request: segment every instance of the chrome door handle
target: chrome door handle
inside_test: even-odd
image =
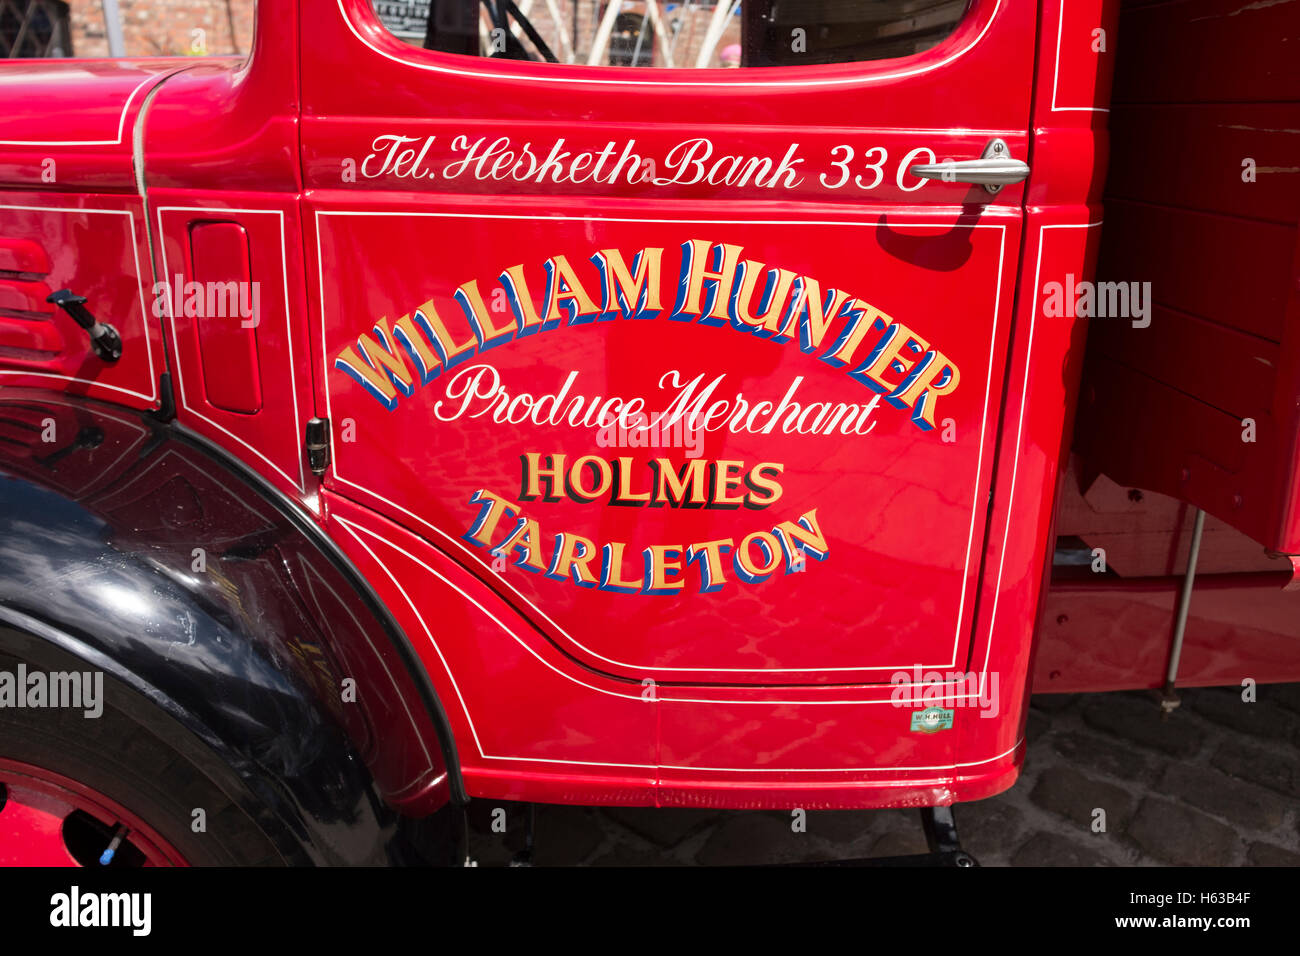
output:
[[[1029,176],[1030,168],[1027,164],[1011,157],[1009,148],[1003,139],[995,138],[986,145],[980,159],[949,161],[927,164],[917,164],[909,167],[909,174],[919,178],[984,185],[989,193],[996,194],[1003,186],[1022,182]]]

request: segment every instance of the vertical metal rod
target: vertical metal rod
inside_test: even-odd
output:
[[[642,17],[633,52],[632,61],[629,65],[634,67],[638,65],[639,56],[642,48],[647,26],[651,23],[651,19],[647,10],[647,14]]]
[[[470,825],[467,806],[461,806],[460,813],[462,826],[461,833],[463,860],[461,864],[462,867],[472,867],[478,864],[471,858]]]
[[[1196,511],[1185,574],[1180,593],[1173,638],[1166,676],[1165,691],[1166,696],[1172,695],[1177,677],[1197,565],[1204,526],[1205,513],[1197,508]]]
[[[116,58],[125,57],[125,50],[119,8],[117,0],[101,0],[104,16],[106,33],[110,56]]]

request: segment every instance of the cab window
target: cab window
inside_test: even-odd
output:
[[[372,0],[377,18],[397,37],[425,49],[467,56],[621,67],[710,68],[810,65],[862,61],[909,56],[932,48],[953,32],[969,5],[968,0],[729,0],[662,3],[657,0],[455,0]]]

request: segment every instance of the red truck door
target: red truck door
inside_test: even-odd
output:
[[[328,411],[334,455],[325,486],[420,534],[519,608],[560,651],[590,668],[627,678],[690,683],[888,683],[900,669],[965,670],[974,618],[1021,244],[1023,185],[989,191],[970,170],[913,174],[917,164],[1028,157],[1037,9],[1030,1],[975,0],[928,43],[912,20],[909,44],[892,44],[877,18],[899,4],[864,5],[859,19],[813,3],[792,20],[774,6],[736,13],[743,66],[685,68],[654,38],[653,68],[617,68],[476,55],[494,49],[536,51],[527,30],[480,21],[478,6],[436,3],[429,50],[392,37],[365,0],[307,3],[302,68],[304,227],[318,408]],[[599,23],[583,24],[576,54],[600,40]],[[703,33],[735,28],[709,7]]]

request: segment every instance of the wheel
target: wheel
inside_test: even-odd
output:
[[[105,677],[103,713],[89,718],[82,709],[0,707],[0,865],[70,865],[118,867],[184,865],[274,865],[284,862],[269,838],[242,809],[172,743],[187,732],[150,703]],[[20,661],[0,650],[0,672],[16,673]],[[142,706],[156,710],[146,726],[136,719]],[[23,661],[28,673],[42,668]]]
[[[44,768],[0,759],[0,866],[99,866],[118,867],[186,865],[184,857],[141,819],[102,794]]]

